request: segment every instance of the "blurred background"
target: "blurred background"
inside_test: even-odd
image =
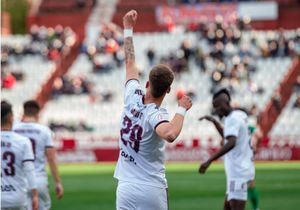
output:
[[[171,93],[167,96],[163,105],[169,110],[171,117],[175,112],[178,99],[186,94],[193,98],[193,106],[187,115],[182,133],[176,143],[167,145],[166,157],[168,161],[197,161],[204,160],[219,147],[221,138],[210,123],[197,121],[200,116],[211,113],[211,102],[212,92],[222,87],[228,88],[233,96],[232,106],[244,109],[249,113],[251,125],[255,131],[254,138],[261,143],[256,152],[256,160],[275,161],[300,160],[300,2],[296,0],[256,1],[247,1],[163,0],[154,0],[148,1],[132,0],[1,0],[1,99],[13,103],[16,121],[22,116],[22,103],[29,99],[35,99],[42,105],[41,122],[51,128],[55,134],[54,140],[58,153],[59,163],[93,163],[105,161],[116,161],[118,157],[118,146],[119,126],[123,103],[123,90],[125,81],[122,18],[125,13],[131,9],[137,10],[139,16],[135,30],[134,41],[137,65],[139,69],[142,85],[146,82],[148,73],[152,66],[158,63],[164,63],[171,66],[176,76]],[[110,205],[114,205],[114,184],[109,189],[108,206],[100,208],[92,205],[89,209],[113,209]],[[54,209],[80,209],[80,205],[69,207],[74,200],[70,195],[70,203],[62,208],[54,202]],[[194,209],[184,204],[182,208],[178,205],[173,209]],[[69,183],[69,187],[75,190],[76,183]],[[74,169],[67,168],[66,172],[69,176]],[[286,209],[293,209],[296,199]],[[223,182],[220,186],[220,197],[224,189]],[[111,182],[112,166],[107,178]],[[295,181],[300,186],[299,172]],[[300,190],[291,186],[287,191]],[[276,209],[277,204],[271,207],[265,209]],[[78,192],[82,191],[91,193],[78,187]]]
[[[194,104],[185,121],[185,128],[176,144],[170,146],[169,160],[199,160],[211,150],[219,146],[220,138],[214,128],[207,122],[196,122],[200,116],[211,113],[211,93],[221,87],[228,87],[233,95],[233,105],[247,110],[251,117],[251,123],[261,130],[262,142],[258,158],[266,160],[276,159],[281,160],[300,159],[299,151],[300,141],[300,66],[299,62],[300,44],[300,4],[296,0],[260,1],[196,1],[155,0],[149,1],[127,0],[122,1],[88,0],[29,0],[7,0],[2,2],[1,84],[2,90],[2,99],[12,102],[17,120],[22,114],[22,103],[28,99],[36,99],[43,107],[41,118],[42,122],[50,127],[56,134],[56,143],[61,161],[116,161],[118,154],[119,121],[122,110],[122,99],[124,80],[124,58],[122,28],[122,17],[129,9],[136,9],[139,15],[134,42],[136,50],[136,58],[142,82],[146,82],[149,71],[154,64],[165,63],[171,66],[176,75],[176,80],[164,104],[172,115],[177,105],[177,99],[186,93],[193,98]],[[271,151],[279,146],[289,150],[286,154]]]

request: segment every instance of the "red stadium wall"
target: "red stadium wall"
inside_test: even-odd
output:
[[[113,18],[113,22],[120,26],[122,26],[122,19],[125,14],[130,10],[133,9],[137,10],[139,17],[135,27],[135,31],[140,32],[149,32],[160,31],[164,31],[167,29],[163,26],[161,26],[157,24],[155,13],[156,6],[163,4],[166,4],[166,0],[154,0],[150,1],[130,0],[120,0],[117,6],[116,11]]]
[[[133,9],[137,10],[139,14],[139,20],[135,28],[136,32],[149,32],[166,31],[167,29],[166,27],[158,24],[156,17],[155,11],[157,6],[162,5],[166,5],[166,1],[162,0],[147,1],[131,0],[121,0],[118,4],[112,21],[122,27],[122,17],[128,10]],[[268,30],[281,28],[290,29],[294,29],[300,27],[300,6],[299,2],[295,1],[286,1],[282,0],[284,1],[279,1],[278,14],[278,20],[270,20],[262,21],[264,20],[257,21],[253,21],[251,24],[254,29],[263,30]]]
[[[116,146],[104,146],[92,147],[80,146],[77,140],[68,139],[64,139],[60,141],[58,148],[58,157],[60,162],[92,162],[113,161],[117,161],[119,153],[119,150],[117,145],[117,141],[115,139]],[[193,139],[193,145],[187,146],[182,141],[172,146],[168,146],[166,149],[166,161],[202,161],[207,159],[212,153],[216,152],[220,148],[211,146],[204,147],[200,145],[200,139]],[[296,146],[286,145],[265,145],[260,147],[255,156],[256,160],[270,161],[273,160],[300,160],[300,145]]]
[[[264,30],[268,30],[281,28],[290,29],[294,29],[300,27],[300,7],[299,5],[297,6],[280,6],[279,9],[278,20],[270,21],[253,21],[251,24],[254,29]]]

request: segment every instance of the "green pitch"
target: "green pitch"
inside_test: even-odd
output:
[[[105,163],[101,164],[84,164],[60,165],[59,169],[61,174],[65,190],[64,200],[58,201],[54,198],[54,192],[52,180],[51,179],[50,186],[53,206],[52,210],[111,210],[115,209],[115,191],[117,183],[112,177],[115,164]],[[200,175],[197,173],[198,167],[198,163],[171,163],[167,165],[167,176],[169,187],[170,210],[217,210],[222,209],[225,189],[225,175],[222,163],[214,163],[205,175]],[[295,210],[300,209],[300,162],[269,162],[267,163],[256,163],[256,184],[260,194],[260,210]],[[246,210],[251,210],[249,203]]]

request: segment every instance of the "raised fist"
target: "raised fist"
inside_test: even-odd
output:
[[[189,110],[192,106],[192,102],[191,98],[185,95],[178,101],[178,105],[185,108],[187,110]]]
[[[129,29],[134,27],[136,23],[138,14],[137,13],[135,10],[130,10],[132,11],[127,12],[123,18],[123,25],[125,29]]]

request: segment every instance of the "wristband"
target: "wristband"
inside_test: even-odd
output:
[[[124,29],[124,38],[131,37],[133,36],[133,29],[132,28],[126,29],[128,28]]]
[[[184,107],[178,106],[176,110],[176,113],[182,115],[184,117],[186,113],[186,111],[187,111]]]

